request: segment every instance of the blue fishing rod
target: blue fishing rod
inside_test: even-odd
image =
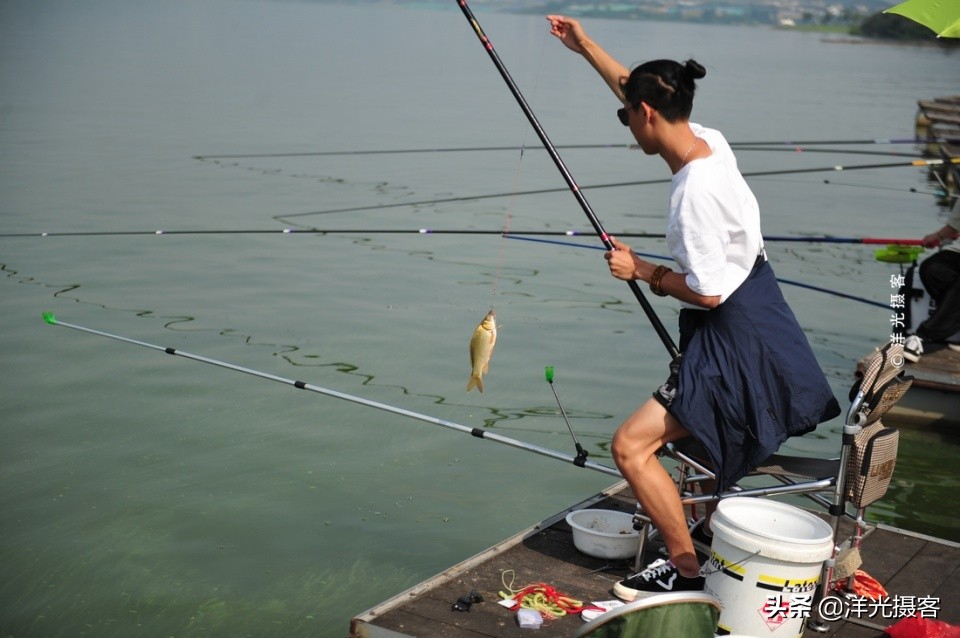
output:
[[[890,306],[880,302],[801,282],[777,277],[777,282],[827,294],[881,308],[889,311]],[[505,238],[523,241],[569,247],[597,250],[602,248],[593,245],[550,239],[541,237],[510,234],[504,234]],[[909,262],[917,255],[896,250],[897,247],[891,247],[892,251],[897,259],[887,259],[883,261],[895,261],[895,263],[907,263],[899,258],[902,254],[911,255]],[[635,251],[638,256],[655,259],[672,260],[670,256],[647,253]],[[901,245],[901,249],[906,247]]]
[[[585,460],[584,455],[578,453],[578,457],[501,435],[484,428],[472,427],[367,399],[297,380],[287,378],[180,350],[162,346],[61,321],[51,312],[46,312],[41,315],[47,324],[98,336],[125,343],[135,345],[198,362],[208,364],[291,386],[297,389],[305,390],[414,419],[526,451],[619,478],[622,478],[618,470],[602,464]]]
[[[465,0],[457,0],[458,5],[505,82],[573,194],[601,241],[608,250],[614,250],[613,243],[556,149],[499,57],[493,45],[482,29],[472,11]],[[680,352],[670,335],[646,298],[635,280],[630,280],[626,282],[637,299],[672,359],[671,366],[677,365],[680,356]]]

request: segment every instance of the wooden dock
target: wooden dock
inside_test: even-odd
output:
[[[884,420],[898,425],[915,426],[960,427],[960,353],[945,346],[925,352],[917,363],[905,362],[904,367],[905,373],[914,377],[913,385],[900,401],[890,411],[889,416]],[[858,364],[858,369],[862,369],[863,359]]]
[[[514,612],[498,604],[499,592],[541,582],[570,597],[585,602],[614,600],[613,585],[633,571],[633,560],[607,561],[583,554],[574,547],[572,530],[565,520],[567,512],[590,507],[634,513],[637,502],[624,481],[511,537],[352,618],[349,629],[351,638],[508,638],[528,636],[570,637],[584,624],[578,614],[548,620],[537,630],[519,628]],[[960,626],[960,544],[878,524],[870,527],[861,549],[864,570],[883,585],[890,600],[921,600],[934,603],[939,620]],[[891,413],[890,420],[905,424],[960,425],[960,353],[946,348],[924,354],[919,363],[906,363],[906,373],[915,376],[915,383]],[[960,178],[955,160],[960,149],[960,95],[918,101],[917,138],[930,140],[926,153],[946,160],[930,175],[945,187],[946,196],[955,195]],[[841,636],[845,638],[883,638],[883,629],[899,621],[895,609],[882,605],[866,605],[860,613],[850,613],[831,623],[823,633],[807,627],[802,638]],[[455,611],[454,604],[476,591],[484,600],[470,605],[468,611]],[[658,557],[659,543],[650,544],[645,564]],[[844,520],[840,528],[848,534],[853,523]]]
[[[954,137],[960,133],[960,96],[944,96],[932,99],[918,100],[918,109],[915,124],[918,137],[938,137],[929,130],[932,125],[937,125],[940,133],[939,137],[947,136]]]
[[[632,561],[610,562],[584,555],[574,547],[571,530],[564,519],[569,511],[586,507],[634,512],[636,501],[623,482],[510,538],[351,619],[351,638],[401,638],[405,636],[439,638],[506,638],[536,635],[546,637],[572,636],[584,623],[577,614],[546,621],[539,630],[521,629],[515,621],[515,613],[498,604],[505,572],[512,573],[514,589],[533,583],[545,583],[576,599],[589,602],[613,600],[612,585],[631,571]],[[871,529],[862,546],[863,569],[883,584],[890,598],[908,596],[935,601],[939,620],[960,625],[960,544],[879,525]],[[807,629],[803,637],[840,636],[847,638],[881,638],[884,628],[898,621],[894,617],[883,618],[877,607],[869,607],[872,613],[863,618],[854,616],[831,623],[826,634]],[[452,610],[454,602],[475,590],[485,599],[464,612]]]
[[[945,206],[952,206],[953,198],[960,195],[960,159],[960,96],[943,96],[932,99],[918,101],[918,109],[915,122],[916,138],[928,140],[924,148],[925,155],[943,160],[942,164],[930,167],[929,179],[943,188],[944,195],[939,202]]]

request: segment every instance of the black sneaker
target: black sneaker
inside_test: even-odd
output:
[[[642,571],[615,584],[613,592],[617,597],[627,602],[657,594],[682,591],[698,591],[703,590],[705,579],[700,576],[689,578],[683,576],[672,562],[659,558]]]

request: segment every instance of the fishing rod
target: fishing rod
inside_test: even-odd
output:
[[[883,237],[832,237],[828,235],[795,236],[790,235],[763,235],[763,241],[839,244],[857,244],[886,245],[895,244],[901,246],[923,246],[923,239],[903,239]],[[565,231],[539,232],[495,232],[506,237],[532,235],[541,235],[545,236],[556,235],[563,235],[569,237],[578,237],[584,234],[571,230]],[[626,237],[648,239],[665,239],[666,235],[662,233],[616,233],[614,237]]]
[[[349,228],[307,229],[286,228],[282,229],[232,229],[113,231],[74,231],[19,233],[0,233],[0,238],[82,237],[162,236],[219,235],[244,235],[261,234],[280,235],[373,234],[465,235],[516,237],[525,236],[561,236],[572,237],[589,236],[593,233],[574,230],[556,231],[545,230],[535,231],[508,231],[488,229],[371,229]],[[881,245],[922,245],[921,239],[892,238],[813,236],[765,236],[764,241],[773,242],[831,243]],[[624,238],[664,239],[666,235],[661,233],[622,232],[613,236]]]
[[[896,192],[911,193],[932,196],[939,199],[955,199],[959,195],[948,193],[944,188],[938,188],[934,190],[922,190],[915,187],[904,188],[865,183],[859,183],[843,182],[827,179],[825,179],[821,182],[826,185],[831,185],[865,189],[870,190],[879,190]]]
[[[192,360],[292,386],[301,389],[407,417],[470,435],[474,437],[499,443],[603,473],[614,477],[621,478],[619,471],[608,466],[590,461],[585,461],[567,454],[501,435],[484,428],[472,427],[359,397],[334,390],[221,361],[169,347],[165,347],[61,321],[51,312],[46,312],[41,315],[46,323],[139,346]]]
[[[29,233],[0,234],[0,238],[75,237],[150,235],[239,234],[263,233],[268,234],[404,234],[494,235],[506,238],[571,247],[604,250],[604,247],[545,239],[543,237],[556,236],[575,237],[588,236],[592,234],[573,230],[563,231],[515,231],[505,232],[497,230],[440,230],[422,229],[416,230],[364,229],[285,229],[281,230],[195,231],[122,231],[102,233],[93,232]],[[767,236],[764,241],[893,245],[921,245],[923,240],[882,238]],[[793,285],[877,306],[888,307],[873,301],[802,283],[777,278],[779,282]],[[665,234],[623,232],[615,235],[622,238],[641,238],[664,239]],[[641,256],[664,259],[671,259],[670,257],[637,252]]]
[[[474,152],[493,152],[527,150],[544,150],[542,146],[513,146],[430,147],[391,149],[367,149],[301,152],[285,152],[230,154],[213,154],[197,155],[192,158],[201,161],[214,160],[299,157],[348,156],[441,153]],[[734,148],[742,147],[748,150],[752,147],[771,146],[801,147],[823,145],[871,145],[932,144],[952,141],[947,138],[903,138],[899,139],[822,140],[806,141],[751,141],[729,142],[730,146]],[[584,144],[555,145],[554,148],[567,150],[590,149],[615,149],[640,150],[639,144],[630,143],[594,143]],[[855,152],[851,151],[829,151],[816,149],[820,152]]]
[[[309,216],[383,209],[389,208],[425,206],[448,203],[457,203],[487,199],[556,193],[565,191],[569,188],[550,188],[479,195],[451,197],[418,201],[368,205],[280,215],[275,218],[281,220]],[[947,159],[917,159],[907,162],[896,162],[867,164],[837,165],[796,169],[785,169],[745,172],[741,174],[745,178],[823,172],[846,172],[858,170],[912,167],[931,167],[949,164],[960,164],[960,157]],[[655,179],[598,184],[577,187],[575,193],[579,199],[583,197],[582,190],[661,184],[671,183],[671,178],[657,178]]]
[[[472,11],[465,0],[457,0],[458,5],[505,82],[539,138],[596,232],[601,241],[608,250],[614,250],[614,245],[568,169],[499,57],[492,43],[482,29]],[[675,343],[634,279],[626,282],[637,299],[660,339],[671,357],[671,367],[677,364],[680,353]]]
[[[857,155],[914,158],[918,158],[918,153],[912,153],[893,151],[886,151],[855,149],[822,148],[803,146],[774,146],[752,145],[741,145],[736,147],[738,151],[761,152],[806,153]]]
[[[197,155],[192,158],[201,161],[210,160],[233,159],[278,158],[287,157],[346,156],[440,153],[477,152],[530,150],[542,149],[544,147],[514,146],[473,146],[471,147],[457,147],[385,149],[350,150],[303,152],[290,152],[208,155]],[[613,148],[637,150],[640,145],[627,143],[601,144],[574,144],[559,146],[555,148],[574,149],[596,149]]]
[[[786,140],[764,141],[740,141],[731,143],[730,146],[740,146],[767,145],[771,146],[780,145],[790,146],[795,145],[807,146],[816,145],[888,145],[944,143],[955,142],[959,138],[949,137],[934,137],[926,138],[914,137],[912,138],[884,138],[837,140]]]
[[[882,308],[889,310],[890,305],[836,291],[797,281],[784,279],[777,277],[778,282],[815,291]],[[584,248],[596,250],[603,250],[603,248],[593,245],[584,244],[526,236],[518,236],[504,235],[509,239],[579,248]],[[643,257],[666,260],[672,260],[672,257],[635,251],[636,254]],[[617,235],[621,238],[626,235]]]

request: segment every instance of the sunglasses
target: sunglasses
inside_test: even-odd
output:
[[[629,118],[627,109],[624,107],[617,110],[617,116],[619,120],[623,126],[629,126]]]

